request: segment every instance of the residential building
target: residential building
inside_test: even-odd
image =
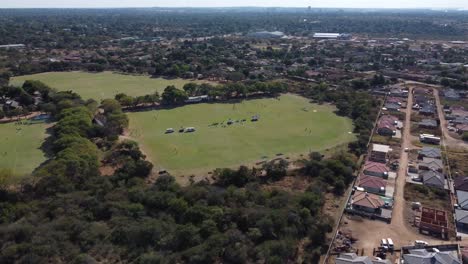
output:
[[[4,103],[4,108],[7,110],[17,109],[21,108],[20,103],[14,100],[6,100],[5,105]]]
[[[401,87],[393,87],[395,88],[391,88],[389,94],[390,96],[397,97],[407,98],[408,96],[408,91],[400,88]]]
[[[468,177],[464,176],[457,176],[459,177],[455,177],[454,182],[454,186],[455,190],[459,190],[468,192]]]
[[[423,106],[419,109],[419,114],[424,115],[431,115],[435,114],[436,110],[435,106],[430,104],[427,104]]]
[[[402,101],[403,103],[403,98],[399,97],[397,97],[389,96],[388,98],[387,96],[386,102],[389,103],[399,104],[401,107]]]
[[[459,190],[456,191],[457,201],[459,202],[457,202],[459,209],[468,210],[468,192]]]
[[[428,147],[424,147],[419,151],[418,156],[419,159],[423,159],[424,157],[431,158],[440,159],[441,157],[441,150],[438,148]]]
[[[455,115],[455,116],[451,121],[450,119],[450,123],[454,124],[455,125],[464,125],[468,124],[468,117],[464,116],[459,116]]]
[[[366,175],[374,176],[379,177],[386,179],[388,178],[388,176],[389,168],[383,163],[375,162],[367,160],[364,165],[363,168],[363,173]]]
[[[461,124],[468,124],[468,116],[455,116],[451,121],[450,119],[451,123],[452,123],[456,125]]]
[[[428,171],[428,170],[432,171],[436,171],[442,173],[444,168],[442,160],[438,159],[424,157],[422,161],[418,163],[418,169],[420,170],[424,170]]]
[[[384,200],[378,195],[360,191],[355,191],[355,192],[351,199],[351,205],[353,209],[362,211],[370,213],[375,213],[380,214],[381,212],[381,208],[385,206],[386,205]]]
[[[416,95],[424,95],[429,93],[429,90],[425,88],[423,88],[417,87],[413,89],[413,94]]]
[[[460,94],[456,91],[453,89],[447,89],[443,91],[443,95],[447,100],[456,101],[460,100]]]
[[[462,263],[457,256],[450,252],[443,252],[436,250],[430,252],[425,249],[410,249],[408,254],[403,254],[402,258],[405,264],[462,264]]]
[[[467,210],[455,209],[455,215],[456,225],[459,232],[461,232],[460,231],[465,233],[468,232],[468,212]]]
[[[365,191],[372,193],[381,194],[385,194],[386,184],[387,186],[387,181],[382,178],[374,176],[370,176],[363,174],[361,174],[358,180],[357,186],[364,188]]]
[[[392,136],[396,134],[396,132],[398,124],[398,118],[394,116],[390,115],[384,115],[379,118],[379,120],[377,124],[377,132],[379,135],[388,136]]]
[[[435,171],[421,171],[419,175],[424,185],[425,185],[441,189],[444,189],[445,183],[445,178],[443,174],[439,172]]]
[[[425,105],[431,104],[429,102],[429,98],[425,95],[415,95],[413,99],[413,103],[419,105],[421,107]]]
[[[368,256],[359,256],[355,253],[342,253],[336,259],[335,264],[390,264],[392,263],[388,260],[383,260],[375,258],[372,258]]]
[[[456,124],[457,133],[462,134],[468,132],[468,124],[458,124],[457,126]]]
[[[438,124],[436,120],[432,119],[422,119],[418,124],[419,127],[422,128],[434,129],[438,127]]]
[[[373,143],[372,147],[369,160],[372,161],[383,163],[386,163],[388,158],[388,155],[391,150],[391,149],[388,145],[374,144]]]
[[[385,103],[384,108],[388,110],[389,111],[397,112],[400,111],[401,105],[394,103]]]

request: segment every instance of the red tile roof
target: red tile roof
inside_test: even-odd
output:
[[[352,204],[364,207],[377,209],[385,205],[385,203],[380,196],[373,194],[368,193],[359,191],[356,191],[352,198]]]
[[[379,177],[364,175],[366,174],[360,174],[358,185],[361,187],[375,188],[376,189],[385,188],[387,184],[387,181]]]
[[[378,123],[378,128],[384,128],[386,127],[392,130],[396,130],[395,120],[396,121],[398,121],[398,118],[394,116],[388,115],[384,115],[380,117]]]
[[[367,160],[364,165],[364,171],[368,171],[380,173],[388,172],[389,170],[389,169],[386,165],[386,164],[371,161]]]

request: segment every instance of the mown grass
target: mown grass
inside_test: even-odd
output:
[[[14,123],[0,124],[0,168],[5,168],[12,171],[14,177],[11,181],[15,181],[28,176],[33,172],[33,170],[46,160],[45,154],[42,150],[41,147],[47,135],[46,130],[48,126],[45,122],[39,122],[31,123],[25,120],[23,124]]]
[[[173,109],[130,113],[130,137],[137,139],[157,168],[164,168],[175,174],[189,174],[195,171],[213,169],[219,167],[230,167],[262,160],[264,158],[273,158],[278,154],[289,154],[306,153],[310,151],[322,151],[355,139],[355,135],[348,133],[353,130],[352,120],[334,115],[334,106],[312,104],[302,97],[290,94],[275,98],[249,100],[238,103],[199,104],[186,106]],[[193,133],[177,133],[179,127],[194,127],[198,130]],[[226,125],[226,121],[230,118],[235,121],[245,119],[248,121]],[[259,122],[250,122],[252,115],[259,115]],[[177,131],[172,134],[165,134],[166,128],[173,128]],[[223,125],[212,126],[212,123],[222,123]]]
[[[185,83],[194,82],[201,83],[205,81],[194,81],[182,79],[174,79],[152,78],[148,76],[140,76],[119,74],[110,72],[95,73],[81,72],[50,72],[37,74],[13,77],[10,83],[16,86],[21,86],[25,80],[38,80],[43,82],[51,87],[61,91],[66,91],[71,90],[79,94],[85,99],[94,99],[98,101],[103,99],[112,98],[119,93],[125,93],[132,96],[139,96],[149,94],[157,91],[161,94],[168,85],[173,85],[181,89]]]

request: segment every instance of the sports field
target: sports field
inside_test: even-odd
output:
[[[112,98],[119,93],[125,93],[132,96],[137,96],[149,94],[157,91],[161,94],[167,86],[172,85],[181,88],[185,84],[192,81],[183,79],[175,79],[151,78],[148,76],[142,76],[126,75],[109,72],[96,73],[78,72],[51,72],[38,74],[13,77],[11,83],[12,85],[21,86],[25,80],[38,80],[43,82],[51,87],[61,91],[71,90],[78,93],[85,99],[94,99],[98,101],[108,98]],[[199,83],[204,81],[193,81]]]
[[[48,126],[46,123],[40,122],[39,123],[23,124],[12,123],[0,124],[0,168],[4,168],[11,169],[15,177],[14,180],[30,174],[33,170],[46,160],[45,154],[40,148],[47,136],[46,129]]]
[[[262,99],[250,100],[235,104],[202,104],[190,105],[174,109],[129,113],[130,121],[129,137],[138,140],[143,149],[157,169],[166,169],[175,174],[188,174],[199,171],[206,171],[220,167],[230,167],[248,163],[253,163],[266,158],[270,159],[281,153],[285,154],[306,153],[310,151],[321,151],[353,140],[355,136],[349,132],[353,130],[351,119],[337,116],[333,113],[334,107],[329,105],[318,105],[309,103],[307,99],[295,95],[287,94],[275,99]],[[195,127],[196,132],[190,133],[178,133],[180,127]],[[174,128],[175,132],[171,134],[165,134],[166,128]],[[257,115],[260,119],[256,122],[252,122],[251,117]],[[233,121],[232,125],[226,124],[229,119]]]

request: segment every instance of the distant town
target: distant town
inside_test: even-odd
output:
[[[0,212],[0,263],[366,263],[445,264],[468,263],[468,23],[467,11],[282,8],[147,8],[121,9],[0,9]]]

